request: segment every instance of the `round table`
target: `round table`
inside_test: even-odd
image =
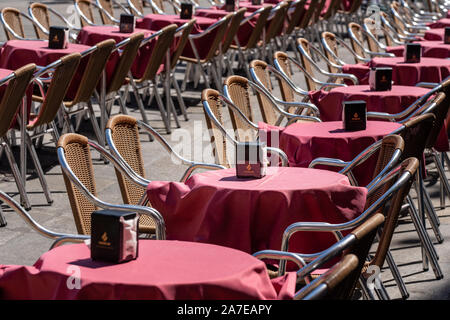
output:
[[[46,66],[54,62],[65,55],[76,52],[80,53],[90,48],[89,46],[78,44],[69,43],[67,49],[49,49],[47,41],[29,40],[11,40],[6,42],[1,49],[0,58],[0,68],[5,68],[14,70],[27,64],[32,63],[41,66]],[[84,57],[81,61],[77,71],[66,94],[67,98],[72,99],[75,95],[82,77],[83,72],[87,62],[88,57]]]
[[[171,24],[176,24],[177,26],[181,26],[191,20],[187,19],[181,19],[179,15],[159,14],[149,14],[142,18],[137,20],[136,25],[139,28],[157,31]],[[214,31],[199,39],[194,40],[199,55],[201,59],[205,58],[215,37],[216,32]],[[197,34],[202,32],[219,20],[205,17],[192,17],[197,20],[192,30],[191,34]],[[195,58],[192,47],[188,41],[182,55],[188,57]]]
[[[420,43],[422,47],[422,57],[440,58],[445,59],[450,57],[450,44],[446,44],[441,41],[421,41]],[[403,57],[404,52],[405,48],[404,46],[395,46],[391,47],[387,47],[386,50],[387,53],[392,53],[398,57]]]
[[[76,244],[61,246],[43,254],[33,266],[0,266],[0,298],[5,299],[122,299],[165,299],[169,300],[182,299],[287,299],[292,298],[296,280],[295,273],[286,275],[281,288],[274,286],[268,276],[264,262],[250,255],[234,249],[212,245],[188,242],[156,240],[139,240],[139,255],[137,259],[125,263],[115,264],[91,260],[89,248],[84,244]],[[69,276],[78,277],[79,281]]]
[[[78,33],[77,41],[82,44],[92,46],[100,42],[108,39],[112,39],[119,43],[137,33],[144,33],[144,39],[150,36],[155,32],[153,31],[145,29],[135,28],[134,33],[121,33],[118,26],[86,26]],[[144,73],[157,39],[153,39],[155,40],[148,42],[145,46],[140,48],[131,69],[133,77],[137,79],[141,78]],[[107,79],[110,79],[118,62],[119,57],[117,53],[113,53],[106,67]]]
[[[390,91],[371,91],[369,85],[353,85],[355,86],[340,87],[334,88],[330,91],[321,90],[309,92],[310,101],[315,104],[320,110],[320,116],[322,121],[333,121],[342,120],[342,103],[345,101],[364,100],[367,104],[367,111],[386,112],[391,114],[401,112],[422,96],[426,94],[430,89],[418,87],[413,89],[409,86],[400,86],[394,85]]]
[[[425,32],[424,37],[425,40],[434,41],[443,41],[445,32],[445,28],[437,28],[435,29],[426,30]]]
[[[367,85],[369,82],[369,75],[370,69],[367,63],[358,63],[356,64],[345,64],[342,68],[342,73],[351,74],[355,75],[360,85]],[[345,84],[349,86],[353,85],[353,82],[349,80],[345,80]]]
[[[259,123],[260,131],[259,133],[261,141],[267,141],[267,137],[270,137],[269,145],[278,147],[284,151],[288,157],[290,166],[295,167],[308,167],[312,160],[321,157],[334,158],[346,161],[351,161],[361,152],[380,139],[401,127],[401,124],[393,122],[377,121],[367,121],[367,125],[365,130],[357,131],[344,131],[342,121],[329,121],[331,122],[309,123],[294,123],[285,128],[279,128]],[[366,185],[372,180],[377,156],[375,155],[366,161],[364,165],[355,169],[354,173],[359,185]],[[319,166],[315,168],[321,168],[338,172],[341,168],[325,167]],[[278,137],[278,144],[274,143],[276,134]]]
[[[439,29],[443,28],[448,27],[450,26],[450,18],[445,18],[438,20],[432,23],[429,23],[426,25],[432,29]]]
[[[319,221],[337,223],[348,221],[358,216],[364,210],[367,189],[351,186],[347,177],[335,172],[306,168],[268,167],[266,176],[260,179],[237,179],[235,169],[215,170],[193,175],[186,183],[161,181],[153,181],[148,185],[147,194],[151,205],[162,214],[166,223],[167,238],[172,239],[217,244],[252,253],[266,249],[280,250],[282,237],[285,228],[293,223],[303,221]],[[333,235],[326,233],[302,233],[294,234],[290,242],[290,250],[303,253],[316,252],[327,248],[335,242]]]

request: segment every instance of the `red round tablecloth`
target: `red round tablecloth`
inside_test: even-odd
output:
[[[319,90],[310,92],[309,96],[311,100],[320,110],[320,117],[322,121],[333,121],[342,120],[342,103],[346,101],[363,100],[367,102],[367,111],[371,111],[393,113],[397,113],[403,111],[420,97],[426,94],[430,90],[425,88],[405,86],[392,86],[392,90],[388,91],[370,91],[369,85],[357,85],[353,86],[341,87],[334,88],[330,91]]]
[[[360,85],[368,84],[369,78],[369,73],[370,69],[367,63],[359,63],[357,64],[347,64],[342,67],[342,72],[348,74],[352,74],[356,76]],[[353,82],[349,81],[350,80],[345,80],[346,85],[353,85]]]
[[[356,156],[366,148],[402,126],[398,123],[379,121],[367,121],[367,125],[366,130],[356,131],[344,131],[342,121],[329,121],[331,122],[311,123],[294,123],[285,128],[266,125],[259,123],[260,131],[260,141],[267,141],[267,137],[271,138],[269,144],[272,146],[278,147],[284,151],[288,157],[290,166],[295,167],[308,167],[312,160],[321,157],[325,157],[339,159],[345,161],[353,160]],[[375,168],[377,155],[365,162],[364,165],[354,171],[358,183],[363,186],[367,185],[373,178],[372,173]],[[316,167],[330,170],[339,171],[341,168],[323,167]],[[275,144],[277,134],[278,136],[278,146]]]
[[[191,20],[187,19],[182,19],[177,15],[150,14],[136,21],[136,27],[151,30],[157,31],[171,24],[176,24],[177,26],[181,26]],[[200,57],[203,59],[207,54],[210,48],[210,45],[215,38],[216,32],[214,31],[199,39],[194,41]],[[193,17],[197,20],[191,33],[197,34],[202,32],[219,20],[205,17]],[[196,58],[188,41],[182,55],[193,58]]]
[[[120,264],[94,261],[90,260],[90,249],[84,244],[76,244],[61,246],[43,254],[33,266],[8,266],[0,265],[0,299],[115,299],[165,299],[169,300],[190,299],[291,299],[295,289],[296,273],[290,273],[272,284],[263,262],[243,252],[225,247],[198,243],[174,241],[139,240],[139,255],[137,259]],[[74,287],[76,280],[68,278],[73,275],[81,279],[79,288]],[[67,284],[72,285],[70,290]]]
[[[48,41],[26,40],[11,40],[6,42],[1,49],[0,58],[0,68],[16,69],[30,63],[34,63],[40,66],[46,66],[64,56],[71,53],[78,52],[80,53],[90,48],[89,46],[78,44],[69,43],[67,49],[48,49]],[[77,71],[67,92],[67,98],[72,99],[77,91],[87,61],[87,57],[81,61]]]
[[[428,23],[427,25],[432,29],[436,29],[448,27],[450,26],[450,18],[445,18],[441,19],[432,23]]]
[[[435,29],[426,30],[425,32],[424,37],[425,40],[434,41],[443,41],[445,32],[445,28],[437,28]]]
[[[150,36],[155,32],[147,29],[134,28],[136,30],[132,33],[119,33],[119,26],[86,26],[78,33],[77,41],[82,44],[92,46],[100,42],[108,39],[112,39],[119,43],[134,34],[143,32],[145,38]],[[141,78],[143,75],[148,62],[151,56],[156,40],[156,39],[148,43],[143,47],[139,49],[138,54],[131,69],[134,78]],[[114,53],[111,57],[106,67],[107,81],[111,78],[119,58],[118,54]]]
[[[364,208],[367,189],[351,186],[346,176],[330,171],[302,168],[269,167],[266,176],[261,179],[237,179],[235,169],[210,171],[194,175],[185,183],[176,182],[154,181],[149,184],[147,194],[152,206],[162,214],[166,223],[167,239],[173,239],[218,244],[251,253],[265,249],[281,250],[282,235],[286,227],[295,222],[306,221],[324,221],[332,223],[344,222],[352,219],[360,214]],[[336,241],[332,234],[303,232],[292,236],[289,249],[294,252],[317,252],[327,248]]]
[[[450,57],[450,44],[445,44],[441,41],[421,41],[420,43],[422,47],[422,56],[425,57],[440,58],[445,59]],[[404,51],[405,50],[404,46],[394,46],[392,47],[387,47],[386,52],[395,54],[398,57],[403,57]]]

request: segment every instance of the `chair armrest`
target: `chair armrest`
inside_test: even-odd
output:
[[[429,88],[431,89],[439,85],[439,83],[424,82],[420,82],[415,85],[418,87]]]
[[[321,157],[313,160],[311,162],[308,167],[311,168],[313,168],[318,165],[323,165],[333,167],[343,167],[347,166],[350,162],[346,162],[342,160],[338,159]]]
[[[383,119],[393,121],[395,121],[397,116],[396,114],[392,114],[381,112],[367,112],[367,119]]]
[[[203,169],[218,170],[226,169],[225,167],[220,165],[214,164],[198,163],[194,163],[187,169],[180,180],[180,182],[186,182],[195,170],[199,169]]]
[[[267,152],[273,153],[277,154],[279,158],[280,158],[282,162],[281,166],[284,167],[289,167],[289,164],[287,155],[281,149],[272,147],[267,147]]]

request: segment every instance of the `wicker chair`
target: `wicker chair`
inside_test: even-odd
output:
[[[102,22],[105,25],[118,25],[120,22],[120,20],[114,17],[114,6],[116,6],[120,8],[123,13],[130,14],[130,11],[118,1],[114,0],[96,0],[96,3],[98,7]]]
[[[189,35],[189,42],[192,48],[195,58],[193,58],[181,55],[179,59],[187,63],[187,67],[181,89],[183,92],[186,88],[186,84],[193,65],[197,67],[200,72],[205,84],[209,89],[210,85],[210,82],[214,81],[216,88],[221,88],[221,75],[218,74],[218,69],[215,58],[220,54],[221,50],[220,48],[234,13],[230,13],[216,22],[201,33]],[[204,57],[200,57],[194,41],[202,38],[211,33],[211,32],[215,32],[215,36],[206,55]]]
[[[169,153],[172,159],[177,159],[181,163],[188,166],[188,168],[182,177],[180,181],[185,182],[195,170],[200,168],[214,170],[225,168],[220,165],[200,163],[185,159],[173,150],[165,139],[154,129],[142,122],[132,117],[124,115],[118,115],[109,119],[106,129],[106,135],[107,143],[112,154],[125,165],[138,177],[137,181],[144,181],[144,184],[139,184],[134,180],[127,179],[121,171],[116,169],[116,173],[124,203],[144,205],[147,201],[145,190],[150,181],[145,178],[145,172],[139,133],[139,129],[142,129],[153,136]]]
[[[94,142],[81,135],[71,133],[62,135],[58,142],[57,152],[63,175],[78,234],[90,234],[91,230],[91,213],[99,208],[123,211],[132,211],[140,214],[139,225],[139,232],[149,234],[156,233],[156,239],[165,239],[165,226],[163,218],[155,209],[141,206],[124,204],[125,205],[112,205],[98,199],[90,149],[92,147],[110,160],[114,164],[115,168],[122,170],[123,174],[129,174],[126,168],[103,148]]]
[[[169,3],[175,13],[180,13],[180,6],[177,2],[173,1],[161,0],[127,0],[127,3],[131,11],[136,15],[140,17],[144,17],[144,6],[150,6],[153,13],[158,14],[167,14],[166,9],[164,3],[167,2]]]
[[[235,160],[232,156],[234,151],[230,148],[235,147],[238,142],[246,141],[254,139],[259,126],[250,121],[239,108],[234,105],[227,97],[221,94],[217,90],[209,89],[202,90],[202,102],[204,110],[206,123],[210,133],[212,149],[217,164],[227,167],[231,167]],[[243,123],[243,125],[250,129],[250,137],[239,130],[234,137],[225,129],[222,110],[223,104],[227,105],[233,118],[237,114],[236,122]],[[271,163],[278,165],[281,158],[282,166],[288,166],[288,162],[286,154],[282,150],[268,146],[267,151],[273,154]],[[233,127],[237,126],[234,123]]]
[[[372,40],[372,48],[374,43],[370,33],[369,33],[357,23],[351,22],[348,26],[348,34],[349,34],[353,50],[357,53],[358,56],[373,58],[374,57],[395,57],[395,55],[391,53],[380,52],[379,49],[375,51],[370,50],[364,46],[364,37],[366,38],[368,43]]]
[[[22,21],[22,18],[24,18],[30,22],[31,22],[36,31],[37,26],[33,19],[32,19],[25,14],[14,8],[2,8],[0,14],[0,21],[2,22],[4,30],[7,40],[37,40],[35,39],[26,38]]]
[[[21,198],[21,202],[27,210],[31,208],[31,205],[26,192],[24,174],[25,172],[21,173],[14,158],[9,140],[7,136],[9,130],[22,106],[24,96],[31,80],[36,67],[34,64],[30,64],[18,69],[5,78],[0,80],[0,85],[7,85],[0,102],[0,131],[1,147],[5,152]],[[21,154],[24,154],[25,143],[22,141],[21,148]]]
[[[175,110],[165,109],[157,87],[158,73],[160,66],[164,63],[173,41],[177,27],[174,23],[165,27],[142,41],[141,47],[147,45],[149,41],[153,41],[157,37],[156,43],[141,78],[135,80],[130,73],[129,80],[133,89],[133,93],[137,101],[143,121],[149,126],[149,122],[145,111],[143,98],[139,92],[149,90],[153,87],[153,94],[151,95],[147,105],[150,105],[154,97],[155,97],[161,116],[166,128],[167,133],[171,133],[170,120],[171,111],[176,116]],[[165,99],[171,99],[167,94]],[[169,107],[173,106],[173,104],[169,104]]]
[[[371,59],[363,57],[359,55],[343,40],[338,37],[334,34],[330,32],[322,32],[321,42],[325,55],[330,63],[328,64],[330,69],[330,66],[339,70],[342,70],[342,68],[346,63],[343,59],[339,52],[343,52],[341,48],[346,49],[345,52],[350,54],[345,56],[353,57],[355,63],[368,63]]]

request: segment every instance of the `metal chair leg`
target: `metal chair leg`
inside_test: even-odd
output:
[[[6,218],[5,218],[2,210],[0,207],[0,227],[5,227],[7,224]]]
[[[153,87],[153,91],[155,95],[158,107],[160,111],[162,119],[164,123],[166,128],[166,131],[169,135],[171,132],[171,130],[167,115],[165,111],[163,102],[159,93],[157,89],[158,89],[156,83],[152,81]]]
[[[178,101],[180,106],[180,108],[183,114],[185,121],[188,121],[189,119],[187,113],[186,105],[185,105],[181,92],[180,88],[173,74],[171,76],[171,81],[175,89],[177,96]]]
[[[403,280],[396,264],[394,260],[393,259],[391,252],[388,250],[386,258],[386,261],[388,265],[399,290],[403,299],[408,299],[409,297],[409,293]]]

